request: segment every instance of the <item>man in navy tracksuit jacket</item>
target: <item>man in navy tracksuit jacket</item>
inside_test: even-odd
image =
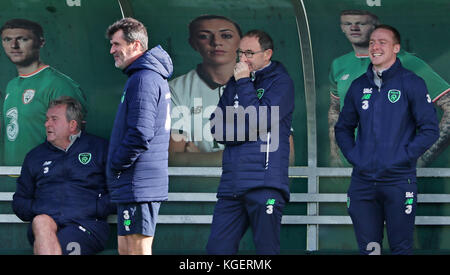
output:
[[[143,24],[133,18],[125,18],[111,25],[107,31],[111,41],[111,53],[114,57],[116,66],[129,76],[116,115],[113,129],[111,134],[107,165],[108,185],[111,192],[111,201],[118,204],[118,216],[119,254],[151,254],[151,249],[160,202],[168,199],[168,150],[170,130],[170,92],[167,80],[172,73],[173,68],[170,56],[159,45],[147,51],[147,33]]]
[[[384,221],[386,222],[389,244],[392,254],[411,254],[413,246],[413,235],[417,198],[416,160],[440,137],[436,112],[423,80],[412,72],[403,68],[396,55],[400,49],[400,36],[395,28],[381,24],[372,32],[369,48],[371,63],[366,73],[353,82],[345,98],[344,106],[335,128],[337,142],[347,160],[354,166],[348,193],[348,210],[354,226],[360,252],[364,254],[380,254],[382,244]],[[357,127],[356,141],[354,132]]]
[[[233,254],[237,252],[240,240],[250,224],[256,249],[258,254],[278,254],[280,249],[280,230],[283,207],[290,197],[288,176],[289,156],[289,138],[294,107],[294,85],[283,65],[276,61],[271,61],[273,42],[266,33],[256,30],[248,33],[242,38],[238,52],[241,61],[235,67],[234,75],[228,83],[216,110],[211,117],[212,134],[217,141],[226,145],[223,154],[222,175],[217,195],[218,201],[215,208],[207,250],[209,254]],[[226,118],[230,112],[237,111],[237,117]],[[256,115],[244,118],[245,112],[252,113]]]
[[[82,117],[71,117],[71,114],[81,114],[82,106],[75,99],[68,97],[62,97],[50,103],[45,125],[47,132],[47,141],[31,150],[26,156],[21,170],[21,174],[17,181],[17,188],[13,198],[12,207],[17,216],[24,221],[30,221],[28,236],[36,254],[93,254],[102,250],[108,238],[109,232],[109,226],[106,221],[107,215],[114,212],[107,190],[105,171],[108,141],[101,138],[82,132],[80,128]],[[70,126],[70,132],[65,132]]]

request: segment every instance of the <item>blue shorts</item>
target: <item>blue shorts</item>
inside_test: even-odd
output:
[[[154,236],[155,232],[158,214],[160,206],[160,202],[144,202],[146,203],[141,203],[117,204],[117,215],[118,221],[117,226],[118,230],[117,232],[119,236],[124,236],[134,234],[141,234],[147,236]]]
[[[275,189],[263,188],[249,191],[241,197],[235,199],[231,198],[219,198],[215,207],[214,212],[210,235],[208,240],[207,249],[208,254],[226,254],[231,255],[237,253],[240,241],[249,226],[251,227],[256,250],[257,254],[279,254],[280,250],[280,234],[282,214],[285,204],[285,200],[280,192]]]
[[[85,228],[78,224],[72,223],[66,224],[58,224],[57,237],[59,241],[63,255],[92,255],[102,251],[104,248],[103,242],[99,241],[94,235],[94,234]],[[32,228],[32,224],[30,223],[27,234],[30,244],[33,245],[35,240]]]

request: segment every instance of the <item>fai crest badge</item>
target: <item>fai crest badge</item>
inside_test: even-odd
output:
[[[79,161],[84,165],[88,164],[90,162],[92,157],[91,153],[80,153],[78,157]]]
[[[258,90],[257,88],[257,95],[258,99],[261,99],[265,91],[263,88],[259,88]]]
[[[33,99],[35,95],[35,90],[30,89],[26,89],[23,93],[22,100],[23,98],[23,103],[26,104],[30,103]]]
[[[388,94],[388,98],[391,103],[395,103],[400,99],[401,93],[399,90],[389,90]]]

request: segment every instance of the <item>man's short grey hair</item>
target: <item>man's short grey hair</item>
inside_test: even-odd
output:
[[[129,44],[136,41],[140,41],[140,43],[144,51],[148,49],[148,35],[147,30],[143,23],[131,17],[127,17],[117,21],[108,27],[106,33],[106,37],[110,40],[117,31],[122,30],[123,32],[123,39]]]
[[[69,96],[62,96],[58,98],[53,100],[49,103],[48,109],[49,109],[56,106],[62,105],[66,105],[66,118],[68,122],[75,120],[77,123],[77,129],[80,130],[84,129],[84,111],[82,106],[80,102],[74,98],[73,98]]]
[[[247,32],[244,36],[245,37],[254,37],[258,38],[258,41],[260,45],[262,50],[266,50],[271,49],[273,52],[274,48],[274,45],[273,40],[270,36],[269,34],[262,30],[260,30],[255,29]]]

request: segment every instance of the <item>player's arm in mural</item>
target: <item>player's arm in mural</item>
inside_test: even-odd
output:
[[[342,166],[342,162],[339,156],[339,148],[336,142],[335,135],[334,127],[336,123],[338,120],[340,112],[340,103],[339,98],[334,95],[330,92],[330,103],[328,113],[329,136],[330,144],[330,162],[331,166]]]
[[[442,153],[443,153],[450,143],[450,84],[448,83],[430,67],[427,63],[411,53],[405,51],[401,51],[398,56],[400,60],[404,65],[404,67],[412,71],[422,78],[425,82],[430,95],[430,100],[432,100],[436,109],[442,109],[442,116],[439,123],[440,133],[439,139],[418,159],[417,164],[418,167],[425,167],[431,163]]]
[[[440,131],[440,135],[437,141],[433,144],[431,148],[426,151],[419,159],[417,163],[417,167],[423,167],[430,163],[439,156],[442,152],[446,150],[450,143],[450,87],[441,97],[434,101],[435,105],[442,109],[443,112],[441,120],[439,124]]]

